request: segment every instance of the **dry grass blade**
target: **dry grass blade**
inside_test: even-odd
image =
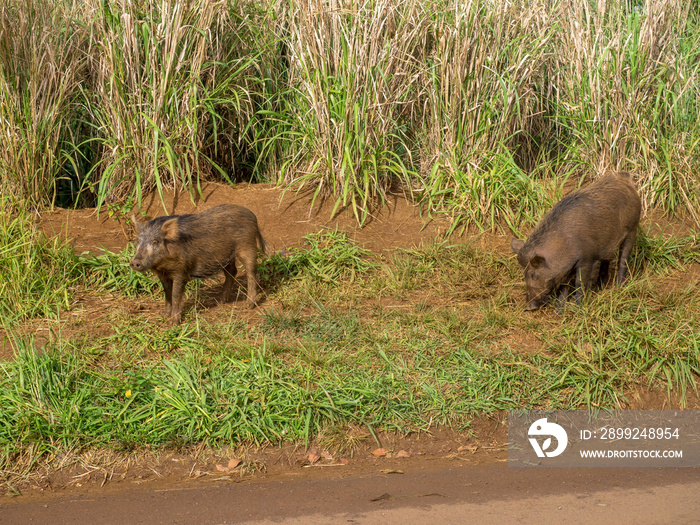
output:
[[[63,142],[70,136],[76,109],[71,100],[85,74],[85,62],[82,49],[87,37],[84,27],[75,21],[79,5],[31,0],[27,2],[5,2],[0,9],[0,127],[0,169],[4,173],[0,180],[0,191],[3,195],[32,201],[36,204],[51,203],[55,192],[57,179],[63,175],[62,167],[66,161],[62,154]]]
[[[383,201],[387,191],[396,181],[408,181],[410,163],[403,128],[407,126],[418,102],[415,82],[421,57],[426,21],[417,2],[385,1],[361,5],[338,1],[328,3],[312,0],[298,2],[291,16],[287,45],[291,51],[290,80],[294,95],[287,108],[291,116],[292,140],[292,156],[284,171],[285,183],[290,184],[311,185],[319,195],[334,195],[337,199],[336,207],[351,206],[360,223],[366,219],[377,200]]]

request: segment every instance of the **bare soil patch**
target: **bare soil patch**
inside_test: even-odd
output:
[[[156,193],[146,198],[137,213],[144,213],[147,220],[162,215],[196,213],[223,203],[243,205],[256,214],[262,234],[272,250],[278,251],[301,246],[304,235],[321,230],[337,230],[345,232],[362,246],[378,254],[399,248],[414,248],[429,243],[446,232],[449,226],[446,222],[423,219],[415,206],[400,195],[390,195],[388,206],[369,219],[363,228],[358,227],[357,221],[350,210],[346,209],[331,218],[334,202],[318,200],[311,208],[312,195],[304,194],[298,195],[291,191],[285,192],[271,184],[241,185],[234,187],[210,182],[203,189],[203,198],[197,198],[193,201],[189,195],[164,190],[162,204]],[[92,209],[75,210],[57,209],[41,215],[40,228],[49,235],[58,235],[70,241],[77,251],[98,251],[102,248],[112,251],[121,251],[134,236],[132,224],[124,217],[111,218],[105,209],[99,215]]]

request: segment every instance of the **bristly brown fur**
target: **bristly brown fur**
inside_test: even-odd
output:
[[[581,297],[581,290],[590,286],[602,264],[607,266],[618,254],[618,283],[625,279],[628,258],[635,241],[641,210],[641,202],[630,177],[624,173],[617,176],[607,175],[585,187],[575,191],[562,199],[547,213],[524,243],[513,242],[512,246],[524,271],[528,292],[528,309],[536,309],[546,302],[551,293],[563,286],[568,288],[572,275],[576,282],[577,300]]]
[[[248,305],[253,308],[257,302],[257,252],[258,244],[264,251],[266,244],[259,230],[256,216],[248,209],[235,205],[220,205],[200,213],[160,217],[138,227],[137,249],[130,266],[138,271],[152,270],[161,281],[165,294],[165,315],[172,318],[173,323],[181,322],[182,296],[185,285],[191,278],[204,278],[223,271],[226,276],[223,289],[223,300],[227,303],[231,299],[233,284],[237,271],[237,260],[245,266],[248,282]]]

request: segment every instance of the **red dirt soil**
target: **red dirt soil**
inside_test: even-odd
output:
[[[349,209],[342,210],[336,217],[330,217],[334,202],[318,202],[311,208],[312,195],[297,195],[290,191],[285,194],[281,189],[269,184],[229,186],[212,183],[203,187],[204,198],[193,201],[188,194],[177,194],[171,191],[164,191],[164,206],[155,194],[144,200],[142,208],[136,213],[145,213],[148,219],[167,214],[181,214],[199,212],[217,205],[227,203],[245,206],[256,214],[262,233],[273,252],[302,245],[302,238],[309,233],[324,230],[338,230],[346,232],[361,245],[378,254],[398,248],[413,248],[425,243],[430,243],[448,229],[447,222],[423,221],[416,207],[399,195],[390,196],[388,207],[370,219],[363,228],[358,228],[357,222]],[[50,235],[59,235],[70,240],[77,251],[96,251],[102,248],[112,251],[121,251],[133,236],[133,229],[127,221],[110,219],[106,211],[102,211],[98,217],[94,209],[78,210],[57,209],[42,215],[40,223],[42,230]]]

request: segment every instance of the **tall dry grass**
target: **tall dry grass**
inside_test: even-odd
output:
[[[281,171],[285,184],[312,185],[317,195],[331,195],[337,198],[336,208],[350,206],[361,223],[366,219],[374,202],[384,200],[387,191],[395,182],[409,183],[411,171],[410,142],[413,128],[419,120],[419,95],[423,88],[418,81],[425,56],[428,23],[422,3],[415,0],[383,0],[372,2],[301,0],[291,4],[285,41],[289,54],[289,95],[285,103],[285,117],[289,124],[290,154]]]
[[[334,199],[336,208],[350,207],[362,223],[396,186],[414,195],[430,213],[449,213],[455,225],[472,224],[485,228],[533,222],[559,194],[566,178],[624,169],[634,172],[646,206],[692,215],[699,224],[700,150],[700,4],[678,0],[464,0],[374,0],[362,3],[351,0],[219,0],[154,2],[147,0],[49,0],[5,0],[0,6],[0,137],[6,147],[0,152],[1,192],[43,203],[56,202],[62,184],[95,196],[97,205],[132,206],[146,192],[171,187],[195,192],[205,179],[272,181]]]
[[[147,0],[115,0],[103,8],[91,55],[91,70],[95,72],[93,92],[85,94],[100,147],[100,157],[95,167],[99,174],[97,192],[101,201],[132,196],[140,202],[143,192],[156,189],[160,193],[165,186],[185,189],[198,188],[201,180],[212,172],[212,165],[207,157],[207,144],[221,123],[217,104],[230,104],[237,109],[251,113],[251,104],[244,91],[238,99],[227,99],[230,80],[220,70],[227,53],[215,32],[229,23],[226,2],[207,0],[202,1],[178,0],[170,2],[154,2]],[[226,125],[239,132],[240,123],[228,119]]]
[[[449,1],[436,13],[431,28],[436,40],[420,79],[430,88],[425,90],[424,115],[418,147],[423,198],[429,209],[449,212],[457,223],[463,221],[483,227],[493,226],[503,220],[515,225],[523,214],[533,214],[532,207],[543,201],[534,180],[546,159],[546,142],[550,134],[547,118],[547,73],[551,60],[551,44],[556,27],[548,0],[517,0],[511,2]]]
[[[86,74],[86,65],[83,46],[85,42],[85,28],[76,21],[77,14],[83,11],[82,2],[45,2],[38,0],[4,0],[0,6],[0,145],[0,192],[5,196],[21,200],[28,199],[32,205],[45,205],[51,203],[57,191],[57,181],[67,176],[64,168],[70,159],[70,149],[65,145],[73,138],[77,113],[72,100]]]
[[[601,173],[609,169],[635,171],[646,206],[659,205],[672,211],[683,208],[697,218],[697,178],[688,173],[690,166],[697,165],[697,122],[682,121],[683,107],[698,89],[698,48],[689,44],[698,42],[697,25],[689,24],[692,3],[681,0],[649,0],[634,2],[567,0],[560,4],[561,31],[556,32],[557,68],[551,82],[556,88],[554,117],[567,142],[566,159],[574,159],[595,172]],[[695,34],[687,33],[691,27]]]

